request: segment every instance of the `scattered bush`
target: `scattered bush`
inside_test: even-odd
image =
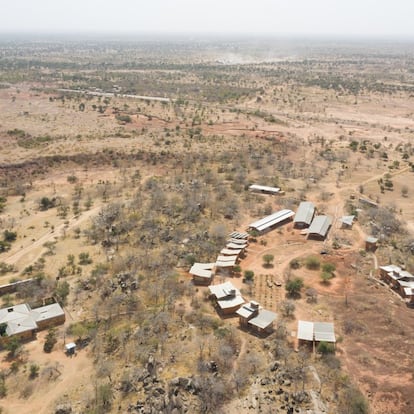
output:
[[[32,379],[36,378],[39,374],[40,366],[36,364],[31,364],[30,367],[29,378]]]
[[[301,267],[301,263],[300,263],[299,259],[295,258],[290,261],[290,265],[289,263],[291,269],[299,269]]]
[[[308,270],[319,270],[320,268],[320,261],[317,257],[313,256],[311,256],[307,258],[305,262],[305,265]]]
[[[52,351],[54,346],[57,342],[56,334],[56,330],[52,328],[52,329],[49,330],[47,335],[45,339],[45,342],[43,348],[44,352],[49,353]]]

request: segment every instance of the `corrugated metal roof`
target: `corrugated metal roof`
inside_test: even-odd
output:
[[[298,320],[298,331],[297,335],[298,339],[310,341],[318,341],[331,342],[335,343],[336,341],[334,330],[334,324],[326,322],[312,322]]]
[[[304,340],[313,341],[313,322],[303,321],[299,320],[298,323],[298,327],[297,338],[301,340]]]
[[[327,234],[331,225],[332,225],[332,219],[330,216],[320,215],[321,216],[316,216],[313,220],[309,228],[308,234],[316,234],[322,237],[326,237]]]
[[[230,237],[236,239],[248,239],[249,234],[244,232],[241,232],[235,231],[229,234]]]
[[[234,285],[230,282],[226,282],[221,284],[215,285],[210,285],[209,288],[210,292],[218,299],[222,299],[231,296],[231,292],[235,290],[235,296],[240,295],[240,291],[234,287]]]
[[[395,265],[390,264],[392,265],[380,266],[381,271],[382,270],[383,270],[388,273],[392,272],[396,272],[397,273],[401,272],[401,268]]]
[[[280,188],[276,187],[272,187],[254,184],[249,186],[249,190],[254,191],[260,191],[272,193],[276,194],[280,192]]]
[[[213,273],[212,270],[213,269],[215,264],[213,263],[194,263],[189,272],[192,275],[208,279],[212,278]]]
[[[333,323],[321,322],[314,322],[314,336],[316,341],[335,342],[336,342],[336,340],[334,332],[334,327]]]
[[[404,290],[405,296],[414,296],[414,289],[409,287],[405,287]]]
[[[248,241],[245,239],[237,239],[231,238],[226,242],[240,245],[245,246],[247,246],[248,245]]]
[[[217,257],[217,261],[224,262],[233,262],[235,263],[238,257],[237,255],[228,256],[220,255]]]
[[[234,261],[219,261],[219,260],[215,263],[216,267],[223,268],[231,267],[235,266],[236,262]]]
[[[261,309],[256,317],[252,318],[248,323],[254,326],[256,326],[262,329],[264,329],[271,325],[277,317],[277,314],[271,311],[265,309]]]
[[[295,214],[292,210],[284,209],[283,209],[259,220],[250,224],[249,227],[257,230],[258,231],[262,231],[287,219],[291,217]]]
[[[240,316],[244,318],[249,318],[252,314],[254,311],[253,309],[248,306],[250,305],[245,305],[238,309],[236,313]]]
[[[295,223],[305,223],[309,225],[311,224],[315,211],[315,207],[313,203],[308,201],[303,201],[305,202],[301,202],[296,213],[294,220]]]
[[[241,253],[242,249],[235,249],[223,248],[220,252],[221,255],[228,255],[226,256],[239,255]]]
[[[226,248],[236,250],[241,250],[247,247],[247,243],[242,244],[230,242],[228,242],[226,246]]]
[[[341,222],[349,226],[352,226],[353,222],[355,218],[354,214],[349,216],[344,216],[341,218]]]
[[[244,299],[240,296],[236,296],[234,297],[228,298],[224,300],[218,300],[217,302],[218,306],[222,309],[226,309],[231,308],[242,305],[244,303]]]
[[[189,273],[194,276],[200,277],[208,279],[212,278],[213,273],[209,270],[208,270],[197,268],[194,269],[192,268]]]

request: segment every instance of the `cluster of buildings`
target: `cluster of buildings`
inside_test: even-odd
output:
[[[215,273],[221,269],[232,269],[238,261],[240,256],[244,253],[248,245],[248,233],[232,232],[225,247],[221,251],[214,263],[194,263],[189,272],[192,276],[195,284],[209,285],[210,294],[215,300],[216,307],[219,313],[223,316],[238,316],[241,328],[251,331],[259,335],[265,335],[273,331],[273,324],[278,314],[262,308],[257,302],[253,301],[246,303],[239,290],[229,281],[220,284],[210,285],[214,277]]]
[[[266,335],[272,332],[274,322],[277,318],[277,314],[271,311],[264,309],[255,301],[251,301],[246,303],[239,290],[233,286],[232,282],[226,282],[221,284],[209,286],[210,293],[215,299],[217,308],[221,314],[226,316],[231,315],[237,315],[239,318],[240,327],[251,331],[259,335]]]
[[[248,245],[249,233],[232,232],[226,246],[221,250],[215,262],[209,263],[194,263],[189,272],[192,276],[195,284],[208,285],[211,296],[215,299],[216,307],[219,313],[224,316],[234,315],[239,317],[239,323],[241,328],[249,330],[259,335],[265,335],[272,332],[274,322],[277,318],[277,314],[261,307],[259,303],[253,300],[246,303],[239,290],[229,281],[221,284],[211,285],[216,272],[222,269],[232,269],[237,263],[241,255],[243,255]],[[325,239],[333,222],[332,217],[323,215],[316,215],[316,208],[312,202],[305,201],[300,204],[296,213],[288,209],[283,209],[254,222],[249,225],[247,229],[263,234],[280,225],[293,221],[296,228],[305,229],[308,238]],[[326,323],[299,321],[298,332],[298,341],[311,341],[315,343],[322,341],[335,343],[335,336],[332,324]],[[252,185],[249,190],[265,194],[279,194],[280,188]],[[352,223],[353,219],[347,217],[346,223]]]
[[[400,267],[391,264],[392,265],[380,266],[379,270],[380,272],[380,278],[392,288],[396,291],[404,298],[408,305],[414,305],[414,275],[405,270],[401,269]]]
[[[316,209],[313,203],[308,201],[305,201],[300,203],[294,219],[294,227],[302,229],[306,229],[307,237],[313,239],[317,239],[324,240],[326,237],[332,225],[333,221],[332,217],[327,215],[316,215]]]
[[[293,220],[294,226],[296,228],[302,229],[309,239],[325,240],[333,223],[332,216],[322,215],[317,215],[315,206],[312,202],[306,201],[300,203],[296,213],[288,209],[281,210],[254,222],[249,225],[249,229],[262,234],[280,225],[284,224]]]

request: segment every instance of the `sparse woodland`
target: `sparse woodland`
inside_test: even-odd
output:
[[[33,282],[1,296],[2,307],[54,297],[66,309],[66,324],[41,333],[31,342],[9,341],[0,354],[0,413],[22,412],[57,413],[264,413],[323,412],[346,414],[369,413],[411,413],[408,403],[412,392],[412,368],[406,361],[413,357],[412,309],[408,309],[399,296],[376,280],[378,265],[395,263],[414,273],[414,179],[412,55],[403,45],[379,55],[345,45],[316,45],[313,51],[299,50],[297,59],[287,59],[291,50],[284,44],[246,42],[243,46],[248,63],[227,60],[232,44],[208,42],[203,47],[184,43],[66,43],[15,43],[0,41],[0,137],[3,149],[0,170],[0,285],[31,278]],[[240,329],[236,318],[220,318],[206,287],[194,286],[187,271],[194,262],[214,262],[232,230],[245,230],[250,222],[283,208],[294,209],[304,200],[313,200],[321,214],[331,214],[336,220],[325,242],[308,240],[289,224],[264,235],[252,235],[247,253],[234,273],[216,275],[216,281],[235,280],[245,297],[279,313],[274,333],[262,339]],[[323,343],[313,352],[312,347],[296,347],[297,319],[334,321],[337,339],[336,350]],[[277,196],[257,195],[247,190],[251,183],[281,187],[284,193]],[[364,250],[365,235],[377,236],[380,244],[374,255]],[[352,214],[358,218],[351,230],[340,229],[338,218]],[[62,346],[71,340],[78,344],[76,357],[65,357]],[[170,98],[159,102],[150,97]]]

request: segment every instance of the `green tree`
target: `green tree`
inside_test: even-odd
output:
[[[43,348],[44,352],[49,353],[52,351],[54,346],[57,342],[56,333],[56,329],[53,328],[49,330],[47,336],[46,334],[45,342]]]
[[[49,209],[55,206],[55,202],[53,199],[49,199],[49,198],[45,196],[41,198],[40,203],[40,210],[44,211]]]
[[[266,254],[264,255],[263,256],[263,260],[264,262],[266,267],[270,267],[272,262],[273,262],[274,258],[274,255],[270,254]]]
[[[4,240],[9,243],[15,241],[17,237],[17,233],[12,231],[6,230],[5,230],[3,234],[4,236]]]
[[[58,283],[55,289],[55,293],[57,297],[59,302],[64,305],[66,302],[67,296],[69,295],[70,287],[69,283],[67,281],[63,281]]]
[[[322,282],[325,284],[328,284],[331,279],[333,278],[333,274],[328,272],[322,272],[321,275]]]
[[[335,264],[331,263],[324,263],[322,266],[322,271],[325,272],[333,274],[335,272],[336,268]]]
[[[297,296],[299,295],[301,290],[304,285],[303,279],[299,278],[294,278],[296,279],[290,280],[286,283],[285,288],[289,295],[290,296],[292,297]]]
[[[39,374],[40,366],[36,364],[31,364],[30,367],[29,378],[32,379],[36,378]]]
[[[251,270],[245,270],[244,273],[244,277],[247,282],[249,282],[253,281],[254,277],[254,272]]]
[[[21,342],[18,337],[14,336],[12,336],[7,342],[5,346],[6,350],[8,350],[9,354],[9,355],[11,358],[15,358],[20,350],[22,345]]]
[[[76,337],[80,341],[85,337],[86,337],[89,331],[87,326],[83,323],[82,322],[78,322],[78,323],[71,325],[69,329],[69,332]]]
[[[89,254],[88,252],[83,252],[79,254],[79,264],[82,265],[87,265],[92,263],[92,259]]]

